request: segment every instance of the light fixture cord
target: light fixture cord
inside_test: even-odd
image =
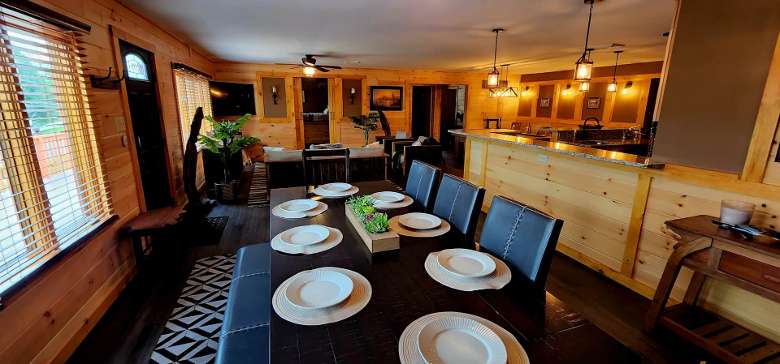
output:
[[[616,69],[617,71],[619,57],[621,53],[619,52],[615,52],[616,54],[616,60],[615,65],[613,69],[613,82],[615,81],[616,75]]]
[[[496,35],[495,39],[494,52],[494,59],[493,70],[497,69],[496,68],[497,50],[498,41],[498,37],[500,32],[499,30],[495,30]]]
[[[589,15],[588,20],[586,32],[585,43],[585,47],[581,59],[585,59],[587,54],[588,48],[589,37],[590,27],[591,29],[592,12],[594,1],[590,1]]]

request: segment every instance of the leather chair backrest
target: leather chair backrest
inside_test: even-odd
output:
[[[494,196],[483,226],[480,238],[480,249],[488,252],[507,263],[513,270],[521,274],[535,288],[544,289],[544,287],[563,221],[527,206],[501,196]]]
[[[445,219],[456,229],[465,235],[466,243],[470,244],[474,242],[473,238],[477,222],[483,201],[485,190],[462,179],[449,174],[444,174],[439,185],[433,209],[433,214]]]
[[[412,164],[406,183],[405,191],[409,195],[418,203],[423,206],[426,210],[430,210],[433,200],[437,181],[441,172],[440,169],[420,161],[415,160]]]
[[[303,149],[302,155],[304,182],[305,186],[322,184],[334,182],[350,182],[350,178],[349,174],[350,168],[350,152],[349,148],[338,148],[336,149]]]

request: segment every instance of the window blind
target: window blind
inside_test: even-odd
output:
[[[196,111],[198,107],[202,107],[204,115],[212,115],[211,102],[208,79],[202,75],[183,69],[174,69],[174,73],[178,103],[182,144],[183,150],[186,146],[186,143],[189,136],[191,123]],[[204,120],[200,133],[203,134],[209,132],[211,128],[210,124]]]
[[[99,155],[94,126],[90,112],[76,32],[58,27],[28,15],[0,6],[0,294],[46,261],[93,230],[112,216],[111,201]]]

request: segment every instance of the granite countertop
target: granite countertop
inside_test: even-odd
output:
[[[577,145],[562,141],[553,142],[536,139],[531,136],[525,136],[501,134],[503,132],[517,132],[516,130],[508,129],[454,129],[449,131],[451,134],[469,137],[500,142],[539,149],[594,160],[599,160],[633,167],[644,168],[662,168],[664,164],[652,163],[650,158],[631,154],[592,148],[586,146],[582,144]],[[633,141],[607,140],[604,145],[631,144],[635,144]]]

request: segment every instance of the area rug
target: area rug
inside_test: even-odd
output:
[[[177,304],[165,325],[164,329],[150,358],[150,363],[213,363],[215,359],[225,308],[233,270],[235,263],[235,256],[231,255],[215,256],[199,259],[195,264],[178,299]]]
[[[253,168],[252,177],[248,194],[247,205],[254,207],[264,207],[269,205],[267,171],[265,163],[259,162],[255,162]]]

